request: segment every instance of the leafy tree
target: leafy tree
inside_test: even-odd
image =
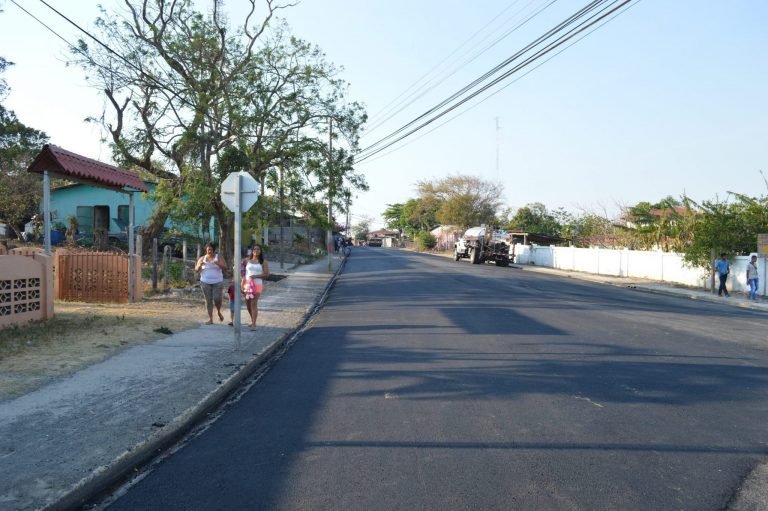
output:
[[[577,246],[586,247],[595,245],[600,246],[606,246],[612,248],[619,246],[624,246],[622,232],[609,218],[593,213],[585,213],[577,217],[574,217],[567,228],[567,234],[564,236],[573,240]]]
[[[364,216],[357,224],[353,226],[354,239],[358,241],[365,241],[370,231],[371,218]]]
[[[28,167],[35,156],[48,139],[46,134],[23,124],[16,116],[14,112],[8,109],[2,104],[10,90],[4,79],[0,79],[0,217],[6,221],[20,240],[24,225],[38,210],[42,193],[39,176],[27,172]],[[0,56],[0,74],[13,64]]]
[[[555,215],[547,211],[546,207],[540,203],[531,203],[518,209],[507,227],[509,230],[555,236],[561,236],[561,225]]]
[[[457,175],[431,181],[422,181],[417,184],[417,188],[420,199],[437,205],[435,217],[439,223],[456,225],[463,228],[494,222],[501,205],[501,196],[504,188],[500,185],[485,181],[475,176]]]
[[[428,230],[438,223],[436,217],[439,204],[434,197],[428,198],[410,199],[403,205],[403,211],[405,226],[405,232],[408,237],[413,238],[419,231]]]
[[[402,233],[404,232],[408,226],[407,220],[404,214],[404,203],[396,203],[394,204],[387,204],[387,209],[381,214],[385,221],[385,227],[390,230],[396,230]]]
[[[757,234],[768,232],[768,197],[753,198],[738,194],[731,194],[736,201],[730,203],[717,200],[696,203],[689,199],[685,199],[697,207],[699,211],[692,226],[693,235],[683,258],[690,264],[706,269],[710,268],[712,255],[724,252],[733,255],[748,255],[757,249]]]
[[[126,20],[103,12],[97,23],[103,39],[126,59],[117,58],[102,47],[90,47],[82,40],[76,58],[105,93],[111,109],[96,120],[107,128],[118,163],[138,166],[167,181],[172,192],[158,197],[163,201],[156,210],[149,235],[160,230],[169,211],[178,209],[182,198],[208,194],[206,208],[214,214],[220,227],[222,251],[231,252],[233,217],[219,199],[220,184],[231,171],[248,170],[261,184],[263,198],[267,189],[307,179],[298,189],[310,196],[325,191],[329,196],[345,182],[351,187],[364,186],[364,179],[350,170],[350,157],[338,148],[329,156],[326,147],[328,118],[334,119],[336,139],[343,137],[352,152],[356,149],[358,130],[366,118],[359,104],[343,102],[346,84],[337,78],[338,70],[325,60],[321,50],[289,34],[287,26],[274,20],[275,13],[289,5],[272,0],[263,0],[267,11],[260,20],[256,15],[256,0],[250,0],[250,11],[234,30],[220,11],[220,1],[212,1],[210,13],[197,12],[194,1],[124,0],[129,15]],[[288,175],[275,180],[274,170],[282,165]]]
[[[625,230],[628,246],[644,250],[659,249],[666,251],[684,251],[690,242],[691,222],[695,213],[689,206],[688,202],[684,204],[669,195],[656,203],[641,202],[625,210],[624,217],[632,226]]]
[[[430,232],[422,231],[417,234],[415,239],[418,251],[423,251],[430,250],[436,246],[437,240]]]

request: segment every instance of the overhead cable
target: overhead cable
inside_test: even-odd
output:
[[[382,151],[440,118],[539,59],[625,6],[634,0],[614,0],[610,2],[597,0],[592,2],[514,55],[435,106],[392,133],[360,151],[355,159],[357,163],[361,162]],[[504,68],[541,43],[607,2],[609,5],[575,26],[522,61],[484,85],[480,84]],[[472,93],[468,92],[477,87]],[[459,99],[468,93],[466,97]]]
[[[389,120],[444,81],[449,78],[524,25],[558,0],[550,0],[547,4],[540,8],[532,15],[509,30],[469,58],[453,68],[447,70],[447,74],[436,76],[419,85],[418,84],[434,73],[448,60],[503,14],[514,6],[518,2],[514,2],[508,6],[441,61],[418,79],[392,101],[380,112],[371,116],[375,121],[367,129],[363,136],[369,135]],[[534,1],[533,0],[516,12],[510,19],[514,18]],[[478,45],[477,44],[459,55],[459,59],[466,55]],[[403,98],[413,87],[417,87],[411,94]],[[485,36],[480,43],[486,40],[489,36]]]
[[[425,137],[476,107],[495,96],[537,69],[582,40],[615,18],[638,4],[642,0],[636,0],[636,2],[623,11],[615,13],[608,18],[603,20],[598,24],[575,40],[564,46],[544,60],[527,70],[522,74],[478,101],[440,123],[427,131],[389,151],[379,154],[375,157],[370,159],[366,159],[366,164],[385,157]]]

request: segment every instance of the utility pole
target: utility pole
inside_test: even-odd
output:
[[[501,183],[501,179],[499,165],[499,148],[500,132],[499,117],[495,117],[496,125],[496,176],[497,182]]]
[[[332,125],[333,127],[332,117],[329,117],[329,157],[328,180],[329,184],[328,197],[328,222],[327,239],[328,265],[328,272],[332,271],[332,252],[334,247],[332,229],[333,231],[332,214],[333,186],[333,167],[332,144]]]
[[[282,161],[279,168],[279,189],[280,211],[280,246],[279,244],[280,252],[280,268],[283,269],[285,257],[284,256],[284,193],[283,184],[284,164]]]
[[[348,238],[350,237],[351,219],[350,204],[351,200],[351,192],[349,188],[345,189],[346,201],[346,214],[347,212],[346,219],[345,232]]]

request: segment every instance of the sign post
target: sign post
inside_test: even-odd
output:
[[[222,203],[229,209],[234,212],[234,259],[233,273],[235,290],[234,315],[233,322],[234,330],[235,350],[239,351],[241,347],[241,276],[240,272],[241,260],[241,227],[242,213],[249,210],[258,199],[258,183],[249,173],[241,171],[230,174],[222,183],[220,196]]]

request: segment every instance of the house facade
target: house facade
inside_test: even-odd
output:
[[[125,236],[129,222],[129,196],[125,193],[83,184],[73,184],[51,190],[50,197],[52,221],[54,225],[61,223],[68,227],[70,217],[74,216],[77,220],[79,234],[91,235],[96,230],[106,230],[111,237]],[[134,192],[135,227],[146,226],[151,217],[155,204],[148,194]],[[176,229],[194,236],[203,237],[199,228],[175,223],[169,217],[165,224],[165,229]],[[153,182],[144,181],[150,195],[157,187]],[[206,238],[213,239],[210,224]]]
[[[435,249],[439,250],[452,250],[455,244],[464,232],[457,226],[451,225],[441,225],[431,230],[430,234],[435,237],[436,243]]]

